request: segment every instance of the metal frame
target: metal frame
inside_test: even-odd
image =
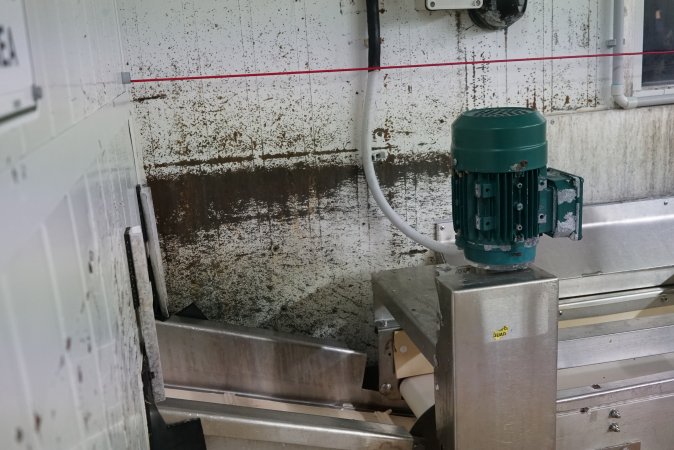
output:
[[[557,390],[556,413],[556,448],[560,450],[628,448],[647,448],[651,450],[669,450],[674,439],[674,427],[665,424],[674,409],[674,345],[671,338],[674,334],[674,314],[667,313],[625,320],[614,320],[589,326],[560,328],[559,341],[558,377],[561,384],[574,387]],[[435,349],[439,342],[448,342],[439,334],[441,318],[446,317],[447,299],[440,301],[433,285],[435,277],[456,269],[443,265],[386,271],[373,276],[375,303],[387,309],[389,313],[411,337],[428,360],[440,365],[450,357]],[[665,286],[631,291],[563,299],[560,304],[561,317],[572,320],[621,314],[635,310],[656,310],[669,303],[672,290]],[[485,384],[493,389],[497,382],[493,381]],[[621,417],[610,417],[614,409]],[[451,382],[443,375],[444,384]],[[443,382],[436,383],[442,391]],[[630,374],[641,374],[631,379]],[[509,403],[508,411],[514,410]]]
[[[667,314],[662,316],[651,317],[577,327],[560,330],[559,335],[558,369],[568,368],[663,354],[674,352],[674,314]]]
[[[585,218],[586,240],[582,245],[566,242],[568,248],[548,240],[539,247],[539,261],[548,272],[560,270],[559,302],[554,298],[550,321],[563,323],[559,333],[559,369],[542,361],[547,357],[554,361],[554,349],[533,359],[543,370],[534,376],[550,381],[556,374],[565,388],[551,387],[550,416],[556,424],[556,444],[548,442],[536,447],[575,450],[579,448],[668,450],[674,439],[674,429],[668,422],[674,407],[674,344],[669,342],[674,331],[674,314],[667,309],[674,291],[668,284],[674,284],[673,243],[660,238],[674,233],[674,209],[669,198],[624,204],[587,207]],[[447,282],[451,277],[461,278],[475,270],[441,265],[394,270],[373,275],[375,321],[379,342],[380,392],[361,389],[365,355],[314,339],[182,318],[156,324],[167,385],[205,390],[241,392],[247,395],[333,405],[389,405],[402,407],[393,365],[392,340],[394,331],[404,329],[425,357],[436,366],[438,396],[443,403],[461,401],[456,389],[465,390],[465,385],[450,386],[467,376],[455,377],[457,368],[471,357],[466,352],[455,361],[457,331],[441,319],[459,313],[456,305],[490,301],[505,294],[505,278],[515,283],[509,301],[526,301],[530,286],[511,273],[493,286],[484,286],[485,278],[475,277],[471,289]],[[275,449],[290,445],[294,448],[412,448],[412,437],[404,430],[392,426],[226,405],[170,400],[161,405],[162,414],[171,419],[202,418],[209,448]],[[505,410],[497,398],[491,411],[482,407],[480,417],[464,420],[472,424],[470,444],[462,442],[460,448],[493,448],[476,446],[502,414],[522,415],[516,402],[531,400],[519,389],[520,400],[514,397]],[[527,363],[530,354],[500,361],[508,366],[503,379],[490,378],[481,385],[497,390],[508,387],[522,362]],[[602,370],[613,370],[626,358],[621,377],[602,376]],[[453,411],[439,409],[440,422],[450,420]],[[485,311],[499,310],[499,320],[511,313],[507,309],[488,307]],[[635,310],[647,312],[625,320],[619,318]],[[601,319],[598,325],[585,325],[585,319]],[[436,279],[440,280],[443,301],[439,301]],[[514,316],[532,308],[515,307]],[[528,382],[534,375],[524,373],[519,377]],[[481,395],[474,394],[471,401],[482,402]],[[538,346],[535,337],[527,345]],[[540,292],[528,300],[541,299]],[[640,362],[639,371],[630,366]],[[630,378],[630,371],[640,375]]]
[[[354,449],[373,450],[385,449],[390,450],[413,450],[413,440],[410,434],[403,428],[393,425],[297,413],[174,399],[169,399],[158,406],[162,416],[169,422],[200,418],[202,422],[207,443],[209,449],[247,448],[274,448],[350,450]],[[234,446],[230,445],[234,440]]]
[[[558,279],[536,267],[519,271],[485,274],[483,270],[466,266],[443,270],[437,281],[440,309],[438,338],[436,343],[435,400],[436,425],[441,447],[460,449],[553,449],[555,445],[555,403],[557,387],[557,315]]]
[[[217,322],[174,316],[169,321],[156,323],[164,379],[166,387],[172,387],[221,392],[235,392],[253,396],[320,404],[327,404],[339,407],[365,407],[376,406],[381,408],[406,409],[405,402],[384,396],[378,392],[362,388],[367,355],[322,340],[271,331],[224,324]]]
[[[674,439],[674,428],[668,422],[674,407],[674,305],[674,241],[665,237],[674,235],[674,198],[664,198],[643,201],[589,206],[585,210],[584,225],[585,236],[582,243],[562,242],[544,238],[538,248],[537,266],[559,276],[558,385],[556,407],[556,446],[558,450],[596,449],[600,450],[629,449],[669,450]],[[441,351],[435,352],[444,338],[439,336],[442,317],[446,317],[447,298],[440,302],[435,286],[435,278],[467,263],[459,251],[441,256],[450,264],[387,271],[373,275],[374,303],[386,309],[381,315],[389,314],[412,339],[426,358],[438,367],[449,358]],[[439,221],[436,229],[438,238],[451,239],[450,221]],[[452,381],[442,374],[444,381],[436,386],[441,389]],[[484,384],[493,390],[498,381],[493,380]],[[495,401],[494,410],[500,410],[503,404]]]
[[[378,356],[379,392],[386,397],[390,399],[401,400],[402,398],[399,389],[399,385],[395,370],[394,355],[394,333],[402,328],[397,323],[385,307],[374,304],[375,329],[377,334],[378,344]]]
[[[585,206],[583,212],[583,240],[577,242],[543,236],[537,248],[535,265],[558,277],[560,281],[560,299],[661,286],[674,283],[674,240],[662,237],[674,235],[674,197],[663,198],[621,203],[615,203]],[[443,260],[454,267],[469,264],[458,250],[454,253],[443,255]],[[438,227],[444,223],[439,222]]]

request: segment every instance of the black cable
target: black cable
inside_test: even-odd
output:
[[[380,32],[379,9],[379,4],[378,0],[366,0],[367,21],[368,29],[368,67],[381,67],[381,51]]]

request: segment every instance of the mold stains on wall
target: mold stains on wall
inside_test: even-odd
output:
[[[188,174],[168,179],[150,179],[168,274],[167,278],[173,312],[194,301],[209,317],[243,325],[268,327],[278,330],[339,339],[353,347],[374,354],[374,335],[372,325],[370,274],[375,271],[433,262],[430,254],[392,229],[375,205],[370,204],[366,185],[358,166],[274,168],[216,174]],[[424,233],[433,234],[433,218],[446,217],[449,211],[449,161],[446,155],[422,162],[381,165],[378,169],[382,187],[397,210]]]
[[[393,229],[370,200],[367,187],[357,167],[365,73],[330,74],[133,85],[136,139],[155,197],[172,311],[194,301],[209,315],[217,320],[342,339],[356,349],[372,351],[370,272],[432,262],[431,256]],[[629,141],[629,120],[666,120],[664,113],[615,112],[615,116],[596,113],[557,118],[554,114],[604,108],[610,103],[601,95],[610,78],[610,59],[588,59],[386,71],[384,83],[378,87],[372,147],[387,149],[390,159],[378,169],[388,197],[400,214],[426,234],[433,235],[433,221],[449,215],[450,195],[446,159],[450,148],[451,122],[464,109],[507,105],[532,107],[550,115],[551,162],[585,176],[588,202],[598,202],[654,194],[670,187],[641,187],[625,180],[617,191],[605,174],[625,176],[615,164],[606,172],[607,161],[627,156],[644,170],[646,163],[622,152],[613,137]],[[364,1],[260,0],[248,1],[119,0],[129,70],[137,77],[278,71],[363,66],[367,55]],[[473,25],[465,12],[418,12],[410,0],[381,0],[382,60],[389,65],[534,57],[544,55],[589,54],[604,50],[605,26],[599,19],[610,14],[610,3],[597,0],[531,1],[525,16],[505,32],[484,32]],[[643,145],[652,131],[658,136],[653,145],[657,160],[667,159],[668,147],[654,125],[633,146]],[[651,179],[664,180],[657,169],[648,169]]]

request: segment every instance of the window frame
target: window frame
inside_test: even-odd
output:
[[[632,57],[632,85],[633,91],[632,96],[637,97],[649,97],[657,95],[665,95],[674,94],[674,82],[653,86],[643,86],[642,78],[643,64],[643,55]],[[633,2],[633,9],[634,13],[625,18],[625,41],[634,43],[634,50],[624,50],[627,51],[639,51],[643,52],[644,34],[644,17],[645,9],[644,0]],[[628,30],[633,30],[631,37]]]

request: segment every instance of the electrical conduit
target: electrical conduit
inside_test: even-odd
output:
[[[361,157],[366,180],[372,195],[376,203],[392,224],[408,237],[419,244],[437,253],[446,253],[451,252],[453,248],[420,233],[410,225],[394,211],[386,199],[380,187],[374,168],[372,156],[370,135],[371,131],[370,122],[374,112],[374,96],[376,87],[380,85],[381,75],[380,70],[369,70],[367,78],[367,85],[365,95],[362,126]],[[380,45],[378,0],[367,0],[368,42],[368,67],[380,67]]]

